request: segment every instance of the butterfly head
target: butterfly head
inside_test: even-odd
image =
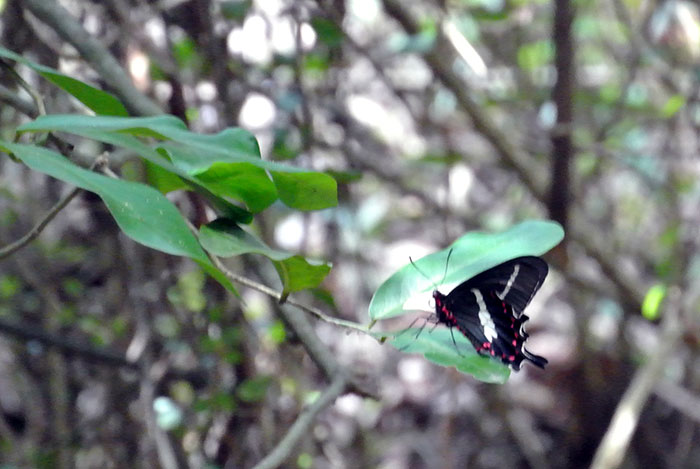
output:
[[[432,296],[435,302],[435,312],[439,321],[452,327],[454,319],[452,314],[446,305],[446,296],[436,289],[433,291]]]

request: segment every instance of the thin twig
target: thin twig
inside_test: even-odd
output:
[[[317,400],[301,413],[295,422],[290,428],[285,436],[271,452],[261,461],[252,469],[273,469],[278,467],[284,463],[300,439],[306,435],[317,414],[333,402],[336,398],[344,393],[348,383],[347,378],[341,374],[337,374],[330,386],[325,390]]]
[[[30,101],[17,95],[14,91],[0,84],[0,99],[24,114],[31,117],[36,116],[37,112],[34,104]]]
[[[56,203],[42,218],[32,229],[19,239],[0,249],[0,260],[4,259],[23,247],[38,237],[47,225],[54,219],[56,215],[72,201],[82,189],[78,188],[74,188]],[[88,169],[92,170],[99,165],[101,160],[98,157]]]
[[[673,382],[666,380],[662,380],[654,389],[655,394],[667,404],[674,408],[700,425],[700,396],[697,395]]]
[[[46,115],[46,111],[44,103],[42,98],[39,92],[26,82],[22,76],[11,66],[7,64],[4,60],[0,60],[0,64],[11,74],[14,79],[31,97],[35,104],[37,111],[39,115]]]
[[[227,276],[230,280],[253,289],[269,296],[279,302],[283,298],[283,294],[267,286],[240,275],[234,273],[228,269],[218,257],[210,255],[210,258],[216,267]],[[356,331],[369,334],[368,328],[357,323],[329,316],[324,313],[319,309],[301,303],[291,298],[287,297],[285,303],[293,306],[325,322]],[[190,224],[190,227],[197,237],[196,228]]]

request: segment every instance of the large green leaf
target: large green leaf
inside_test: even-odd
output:
[[[113,95],[74,78],[68,76],[54,69],[33,62],[7,49],[0,47],[0,57],[8,58],[26,65],[34,70],[50,82],[62,89],[73,96],[97,114],[119,116],[127,116],[128,113],[123,104]]]
[[[230,197],[244,202],[253,213],[257,213],[265,209],[278,198],[277,190],[264,169],[249,162],[215,162],[210,164],[202,165],[201,160],[191,149],[166,143],[162,147],[167,153],[178,168],[187,172],[194,180],[203,185],[211,192],[222,197]]]
[[[171,141],[162,145],[172,156],[172,163],[190,174],[203,174],[215,164],[248,163],[261,169],[271,172],[281,201],[290,207],[302,210],[314,210],[331,207],[337,205],[337,188],[335,180],[329,175],[293,167],[272,161],[261,160],[257,143],[251,133],[241,129],[226,129],[214,135],[206,135],[190,132],[180,120],[172,116],[161,116],[137,118],[123,118],[104,116],[63,115],[41,116],[34,121],[20,126],[19,131],[62,131],[84,135],[88,132],[120,132],[138,136],[148,136]],[[239,197],[244,192],[238,191]]]
[[[261,254],[272,260],[283,284],[283,294],[316,287],[322,282],[330,270],[330,266],[326,264],[313,264],[301,256],[270,248],[263,241],[226,219],[220,219],[200,228],[199,239],[203,247],[210,253],[220,257],[231,257],[243,254]]]
[[[384,282],[376,291],[369,306],[369,315],[372,320],[385,319],[404,314],[403,306],[408,299],[415,294],[432,290],[442,283],[456,284],[505,261],[516,257],[528,255],[542,255],[560,242],[564,235],[563,229],[557,223],[548,221],[525,221],[504,232],[496,233],[470,232],[455,241],[450,247],[415,261],[415,265],[408,263]],[[445,272],[449,250],[452,250],[447,272]]]
[[[491,383],[504,383],[510,375],[510,369],[495,359],[479,355],[465,336],[446,328],[438,328],[431,330],[428,326],[422,329],[409,329],[401,332],[388,339],[389,343],[402,352],[423,354],[427,359],[442,366],[453,366],[463,373],[469,374],[481,381]]]
[[[17,144],[0,141],[0,148],[13,154],[33,169],[97,194],[101,197],[124,233],[136,241],[147,246],[170,254],[190,257],[198,261],[209,262],[207,255],[202,249],[175,206],[158,191],[149,186],[134,182],[110,178],[81,168],[59,154],[44,148],[31,145]]]

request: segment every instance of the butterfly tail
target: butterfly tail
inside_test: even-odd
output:
[[[544,369],[546,364],[548,363],[547,359],[541,356],[535,355],[531,353],[524,348],[523,347],[522,351],[525,358],[531,362],[536,366],[540,368]]]

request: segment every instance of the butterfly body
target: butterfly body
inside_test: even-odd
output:
[[[547,363],[546,359],[528,352],[523,346],[528,337],[523,326],[529,318],[523,311],[539,288],[548,272],[547,264],[541,259],[530,255],[510,260],[485,271],[463,282],[446,295],[436,290],[433,293],[436,315],[439,322],[456,329],[468,338],[478,353],[495,357],[515,370],[519,370],[524,359],[543,369]]]

